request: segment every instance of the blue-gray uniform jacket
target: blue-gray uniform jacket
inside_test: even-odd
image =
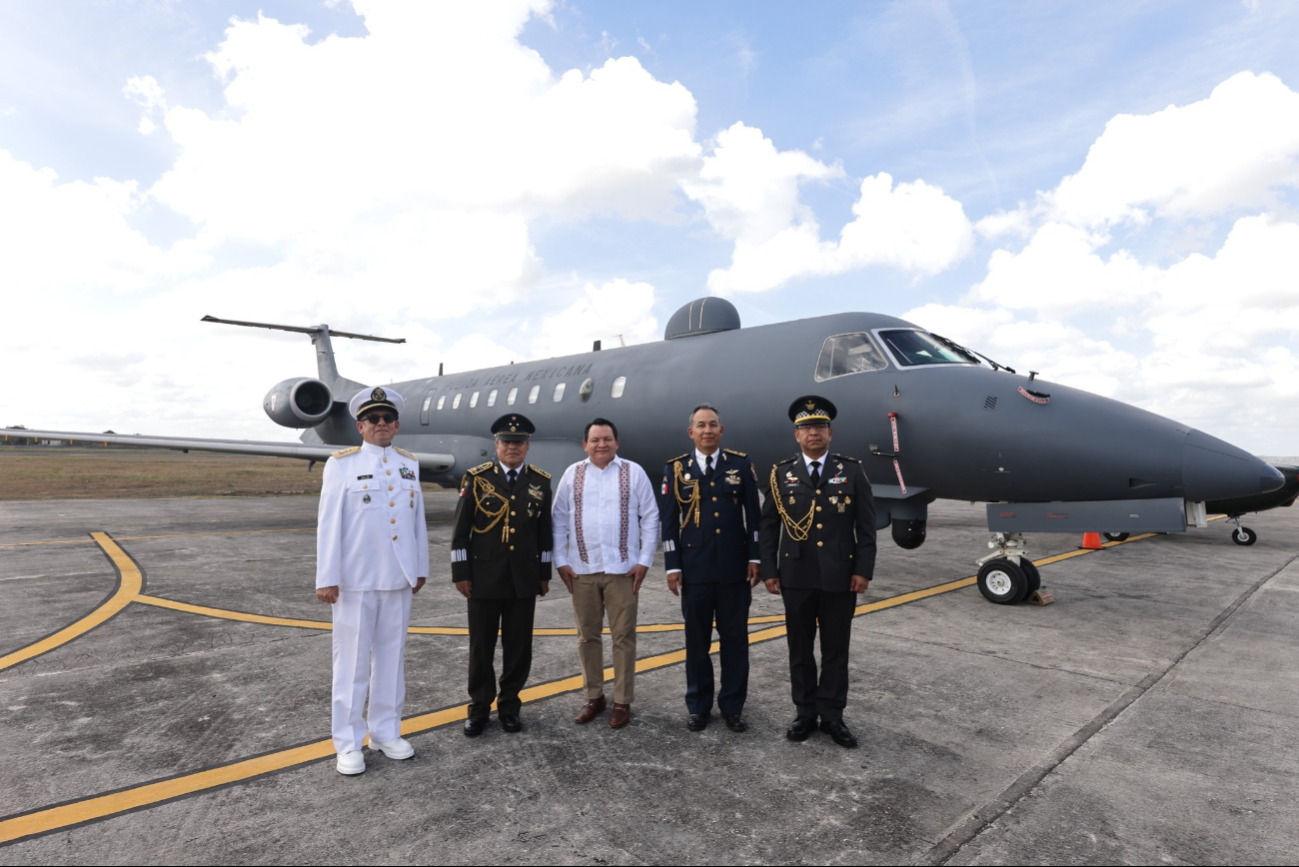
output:
[[[691,583],[746,581],[748,562],[759,560],[759,531],[760,510],[757,481],[752,463],[744,453],[728,449],[718,450],[716,463],[711,478],[702,478],[705,469],[697,465],[694,451],[666,462],[660,494],[660,511],[666,570],[682,569],[684,579]]]

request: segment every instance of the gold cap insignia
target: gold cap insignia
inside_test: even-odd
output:
[[[387,396],[384,390],[377,386],[372,392],[371,399],[377,401],[387,401]]]

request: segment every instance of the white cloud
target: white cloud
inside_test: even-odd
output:
[[[822,241],[816,215],[799,200],[799,185],[811,181],[824,182],[844,176],[842,166],[825,164],[798,150],[781,151],[758,130],[738,123],[718,135],[714,152],[706,158],[698,179],[683,184],[686,194],[701,204],[712,226],[735,244],[730,266],[710,273],[708,287],[718,293],[768,290],[803,276],[825,276],[880,264],[917,274],[935,274],[971,252],[973,232],[960,204],[935,187],[920,180],[895,186],[887,172],[862,180],[859,199],[853,206],[854,219],[843,227],[838,242]]]
[[[606,349],[619,346],[619,338],[628,345],[646,342],[659,337],[659,325],[653,311],[656,303],[655,290],[650,284],[642,282],[633,283],[620,278],[596,286],[592,282],[585,285],[581,296],[568,309],[543,318],[540,335],[533,342],[533,357],[563,356],[589,351],[594,340],[602,340]]]
[[[1100,225],[1128,220],[1141,224],[1157,216],[1180,218],[1222,213],[1241,208],[1265,208],[1274,205],[1273,191],[1277,186],[1299,186],[1299,96],[1273,75],[1242,72],[1221,83],[1206,99],[1184,106],[1172,106],[1147,116],[1117,115],[1091,148],[1080,171],[1063,179],[1047,200],[1051,217],[1081,225]]]

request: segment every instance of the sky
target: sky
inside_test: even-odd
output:
[[[316,373],[307,337],[202,324],[203,314],[405,337],[403,346],[335,340],[341,373],[369,384],[587,351],[596,338],[610,345],[658,340],[671,313],[698,296],[724,295],[749,326],[859,309],[903,316],[1017,368],[1162,413],[1263,455],[1299,454],[1299,50],[1299,9],[1289,2],[832,2],[801,4],[499,0],[477,3],[330,0],[253,4],[240,0],[6,0],[0,3],[0,292],[7,329],[0,345],[0,426],[289,440],[260,410],[262,395],[279,380]]]

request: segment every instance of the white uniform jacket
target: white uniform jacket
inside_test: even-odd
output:
[[[429,576],[429,556],[425,508],[419,481],[419,463],[412,454],[395,448],[382,448],[368,443],[336,453],[325,463],[318,514],[316,588],[338,586],[344,591],[393,590],[414,586],[419,578]]]

